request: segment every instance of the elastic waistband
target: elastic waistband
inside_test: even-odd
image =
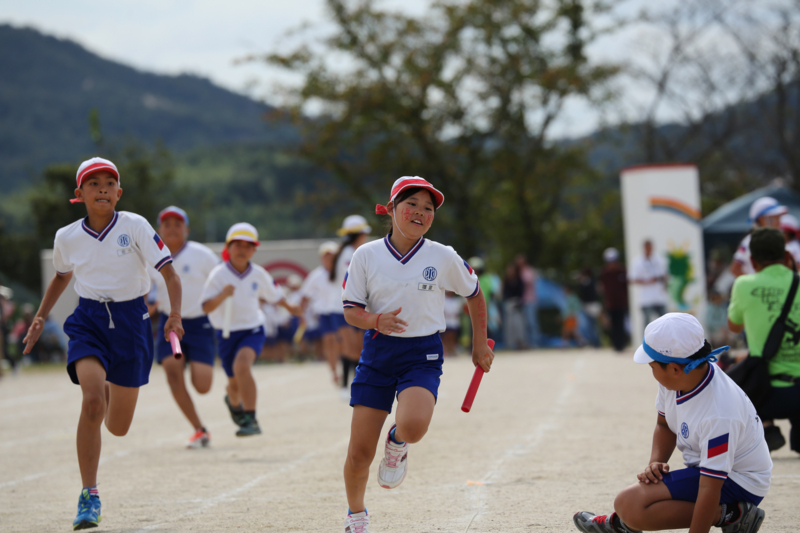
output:
[[[417,344],[425,344],[431,342],[440,342],[440,336],[438,332],[426,336],[408,337],[402,337],[390,335],[385,335],[379,332],[376,337],[374,328],[366,331],[365,337],[366,342],[384,344],[402,345]]]
[[[119,302],[111,301],[101,301],[83,298],[84,297],[79,298],[79,306],[91,308],[101,308],[105,309],[107,305],[109,309],[131,309],[145,305],[144,296],[138,298],[126,301]]]

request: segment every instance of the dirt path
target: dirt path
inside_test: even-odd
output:
[[[578,510],[609,512],[616,492],[632,482],[649,457],[656,387],[648,368],[633,364],[629,357],[602,351],[567,351],[499,355],[494,370],[485,377],[471,414],[459,410],[473,368],[466,357],[447,360],[435,417],[426,439],[411,448],[409,474],[402,486],[389,492],[371,481],[366,496],[373,532],[482,532],[573,531],[571,516]],[[341,473],[349,433],[350,409],[330,382],[327,368],[320,364],[257,366],[259,418],[265,435],[238,440],[222,401],[225,377],[218,368],[211,394],[196,398],[200,414],[212,434],[212,448],[187,451],[182,446],[192,431],[173,402],[160,366],[153,369],[151,383],[143,389],[130,435],[119,439],[105,432],[99,479],[104,518],[98,531],[118,532],[253,531],[341,532],[347,507]],[[74,442],[81,395],[63,370],[26,373],[0,381],[0,532],[70,531],[80,486]],[[800,505],[800,457],[786,447],[774,454],[773,486],[762,506],[768,514],[762,532],[797,531],[796,511]]]

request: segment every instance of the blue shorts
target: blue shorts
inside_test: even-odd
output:
[[[678,470],[664,474],[663,481],[669,490],[673,500],[696,502],[699,489],[699,483],[701,474],[699,467],[689,467],[684,469]],[[738,485],[728,477],[724,482],[721,492],[720,500],[720,504],[734,504],[741,501],[746,501],[758,506],[764,497],[754,495]]]
[[[299,326],[299,318],[293,316],[290,322],[287,326],[279,326],[278,331],[277,337],[279,341],[283,341],[291,343],[293,342],[293,337]]]
[[[330,315],[329,314],[331,327],[333,328],[332,331],[337,331],[345,326],[353,327],[346,321],[343,313],[334,313]]]
[[[219,353],[223,368],[228,377],[233,377],[233,366],[236,356],[240,349],[247,347],[253,348],[258,359],[266,341],[265,331],[263,325],[259,327],[245,330],[231,331],[228,339],[223,339],[221,330],[216,330]]]
[[[332,314],[320,314],[319,317],[319,325],[318,329],[321,335],[329,334],[330,333],[334,333],[338,330],[339,326],[334,317],[338,315]],[[343,319],[344,315],[341,315]]]
[[[68,351],[67,371],[73,383],[80,384],[75,369],[75,362],[85,357],[94,356],[98,358],[105,368],[107,381],[120,386],[129,387],[139,387],[148,383],[154,356],[151,323],[144,297],[122,302],[102,302],[81,298],[78,306],[64,324],[64,331],[69,338]],[[112,319],[115,328],[109,328]]]
[[[372,329],[365,334],[363,347],[352,385],[350,406],[361,405],[390,412],[396,395],[407,388],[417,386],[429,390],[437,399],[443,360],[443,347],[438,333],[429,336],[404,338],[379,334],[376,338],[372,339]]]
[[[182,320],[184,335],[181,341],[181,349],[186,360],[207,364],[213,366],[216,353],[216,347],[214,330],[205,315],[197,318]],[[160,365],[165,358],[173,356],[171,345],[163,336],[164,327],[168,318],[164,313],[160,314],[158,329],[156,333],[156,360]]]

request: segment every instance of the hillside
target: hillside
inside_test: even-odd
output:
[[[94,151],[94,145],[89,135],[89,113],[94,109],[98,110],[105,137],[114,139],[133,138],[147,142],[162,141],[168,149],[180,152],[203,146],[240,142],[262,142],[277,146],[296,137],[293,128],[287,124],[264,121],[264,115],[272,108],[216,86],[206,79],[188,75],[166,76],[147,73],[101,58],[73,42],[44,35],[32,29],[0,25],[0,187],[7,191],[23,187],[49,163],[78,160]]]

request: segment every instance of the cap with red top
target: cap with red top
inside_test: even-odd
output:
[[[418,176],[404,176],[395,181],[391,190],[390,202],[394,202],[395,198],[404,190],[411,188],[422,188],[431,192],[433,196],[435,209],[438,209],[444,203],[444,195],[425,179]],[[385,205],[378,204],[376,207],[376,214],[383,215],[388,215],[388,209]]]
[[[80,188],[85,180],[91,175],[97,172],[104,171],[111,173],[119,183],[120,179],[119,172],[116,166],[110,161],[106,159],[98,157],[94,157],[81,163],[76,174],[76,178],[77,188]],[[84,201],[78,198],[74,198],[69,201],[72,203],[81,203]]]
[[[169,206],[161,211],[158,216],[158,220],[159,224],[163,223],[164,219],[171,217],[177,218],[181,220],[188,226],[189,224],[189,219],[187,213],[182,209],[176,206]]]

